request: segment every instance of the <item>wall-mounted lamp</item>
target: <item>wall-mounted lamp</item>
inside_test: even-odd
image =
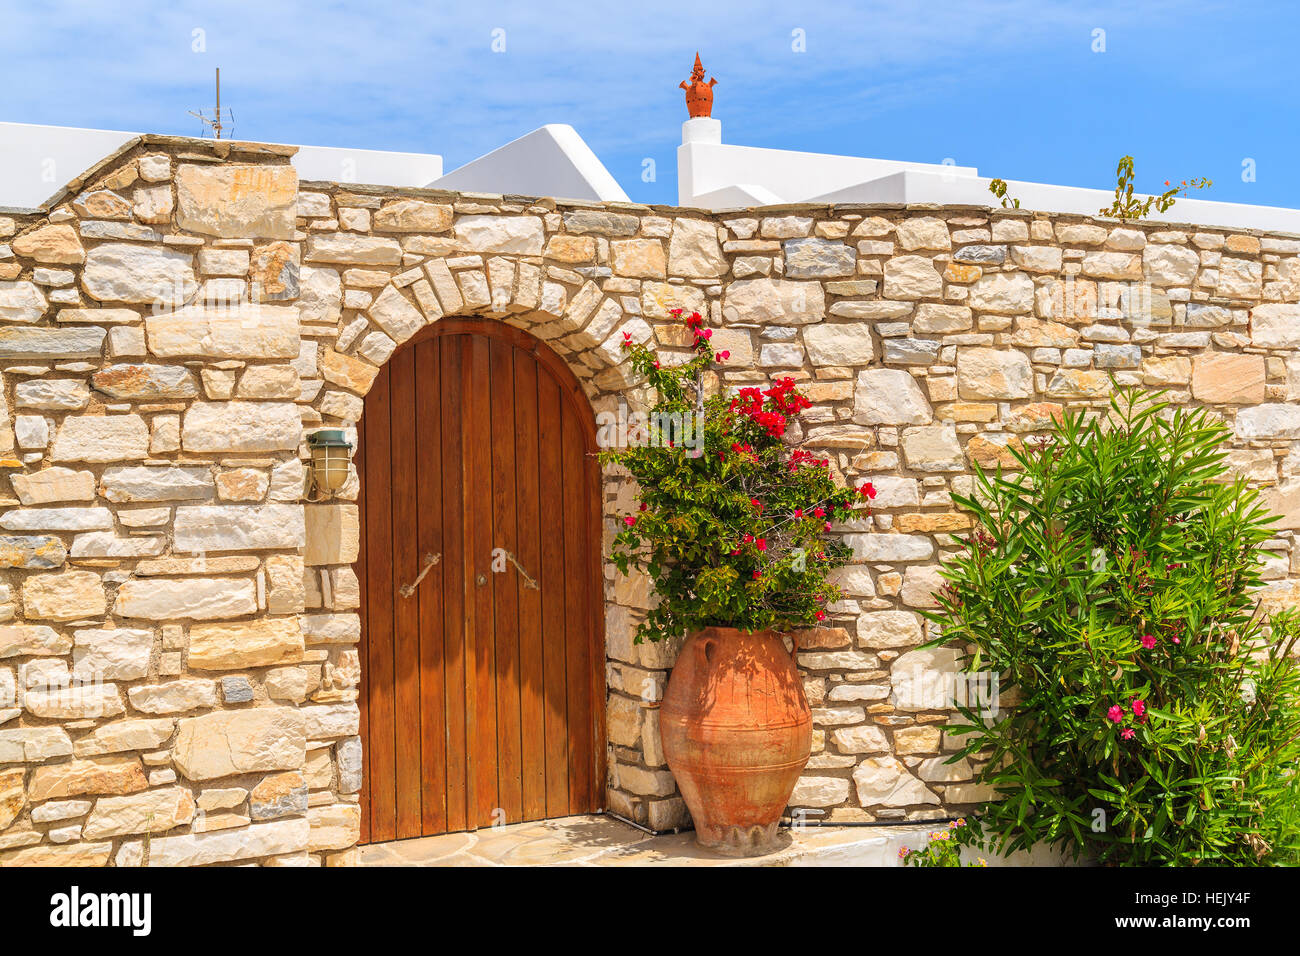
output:
[[[341,489],[348,479],[351,445],[344,438],[344,431],[335,429],[325,429],[311,433],[308,437],[311,459],[310,479],[312,487],[330,497]]]

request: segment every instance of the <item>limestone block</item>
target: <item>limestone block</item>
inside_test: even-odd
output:
[[[151,840],[149,865],[159,867],[200,866],[305,851],[309,841],[310,827],[306,817],[255,824],[237,829],[226,829],[204,833],[157,837]],[[143,858],[142,846],[136,842],[123,845],[116,859],[117,866],[140,866]]]
[[[147,676],[154,640],[154,632],[146,629],[118,628],[107,629],[91,628],[74,631],[73,678],[85,681],[100,678],[108,680],[133,680]]]
[[[669,241],[668,270],[671,275],[692,278],[708,278],[724,275],[729,266],[718,241],[717,226],[709,221],[683,219],[674,220]]]
[[[114,612],[121,617],[151,620],[169,620],[173,618],[191,618],[197,620],[234,618],[256,613],[258,609],[254,583],[249,580],[232,578],[129,579],[119,587]]]
[[[296,449],[301,439],[303,421],[295,404],[284,402],[231,401],[227,402],[196,402],[185,412],[182,425],[182,442],[185,450],[195,452],[264,452]]]
[[[45,295],[36,285],[28,281],[0,281],[0,320],[29,323],[38,321],[46,312],[48,305]]]
[[[105,328],[85,327],[53,328],[8,328],[0,328],[0,359],[27,359],[53,361],[66,361],[78,359],[99,359],[107,332]]]
[[[82,289],[90,297],[101,302],[115,302],[141,304],[172,308],[181,306],[192,297],[199,287],[193,269],[193,255],[158,245],[126,243],[105,243],[95,246],[87,255],[81,278]]]
[[[354,845],[360,840],[360,807],[356,804],[340,803],[310,808],[307,815],[310,826],[309,851],[314,851],[333,849],[344,849]]]
[[[293,504],[265,504],[261,505],[212,505],[180,506],[175,509],[173,548],[179,552],[197,553],[273,549],[295,550],[304,546],[305,530],[302,506]]]
[[[122,720],[99,725],[90,732],[78,738],[74,745],[75,752],[78,757],[84,757],[131,751],[150,751],[158,749],[173,734],[176,719],[164,717]]]
[[[304,563],[309,566],[337,564],[353,564],[359,555],[359,515],[357,506],[348,504],[309,504],[304,507],[306,544],[303,556]]]
[[[179,719],[173,751],[173,764],[187,779],[197,781],[250,772],[297,769],[305,760],[304,720],[301,711],[276,705],[231,711],[217,711],[196,717],[187,717]]]
[[[33,771],[28,790],[28,799],[34,802],[89,794],[122,795],[134,793],[147,789],[147,782],[139,759],[134,756],[105,756],[72,760],[68,762],[38,767]]]
[[[455,224],[454,233],[460,248],[471,252],[541,256],[543,250],[544,232],[541,218],[536,216],[467,215],[459,218]]]
[[[722,311],[725,321],[732,324],[781,325],[801,325],[820,321],[825,314],[825,295],[820,282],[761,278],[734,281],[724,291]]]
[[[1020,351],[985,348],[963,348],[958,350],[957,367],[959,395],[964,399],[991,399],[1006,400],[1033,397],[1033,372],[1028,357]]]
[[[40,227],[17,238],[12,241],[12,249],[17,255],[32,259],[40,264],[58,264],[77,265],[85,261],[85,251],[75,228],[71,224],[61,223]]]
[[[866,425],[889,424],[923,424],[932,421],[932,411],[914,376],[903,369],[867,369],[858,374],[856,383],[853,421]]]
[[[104,616],[106,609],[106,595],[100,575],[90,571],[69,570],[61,573],[29,576],[24,580],[22,590],[24,613],[27,618],[67,621]]]
[[[53,569],[62,566],[66,559],[67,553],[61,538],[50,535],[0,535],[0,569],[11,568],[34,569]]]
[[[1202,402],[1254,405],[1262,403],[1265,398],[1266,365],[1264,356],[1255,354],[1204,352],[1193,357],[1191,383],[1193,397]]]
[[[108,500],[117,503],[131,503],[182,500],[206,499],[212,497],[213,485],[209,468],[203,467],[150,466],[110,467],[103,472],[98,492]]]
[[[149,456],[149,431],[142,416],[134,414],[112,415],[69,415],[60,423],[49,457],[55,461],[109,462],[145,458]]]
[[[880,806],[897,807],[921,804],[940,804],[939,798],[918,779],[910,773],[902,762],[891,756],[876,758],[868,758],[859,764],[853,775],[853,779],[860,804],[864,807]]]
[[[190,628],[188,663],[191,668],[199,670],[230,670],[293,663],[302,659],[304,647],[302,633],[297,617],[286,617],[225,624],[195,624]]]
[[[872,649],[879,649],[916,646],[924,640],[920,619],[915,613],[892,610],[866,612],[859,616],[857,623],[857,639],[859,646]]]
[[[292,239],[295,231],[298,178],[296,169],[289,165],[274,166],[222,164],[214,166],[181,163],[176,172],[177,205],[176,222],[180,229],[221,238],[259,238]]]
[[[887,299],[902,299],[907,300],[932,297],[936,298],[942,295],[942,278],[933,261],[924,256],[907,255],[889,259],[884,266],[884,293]]]
[[[163,358],[197,357],[219,359],[295,359],[300,352],[299,315],[296,306],[271,305],[242,302],[237,305],[212,308],[202,305],[190,306],[146,317],[145,323],[150,353]]]
[[[72,639],[60,634],[47,625],[27,624],[0,624],[0,659],[18,656],[63,656],[71,650]]]
[[[808,327],[803,334],[809,360],[815,365],[843,366],[848,365],[864,365],[874,361],[875,353],[870,326],[858,323],[841,325],[821,324]],[[741,368],[749,362],[733,353],[733,357]]]
[[[218,703],[215,681],[192,678],[183,679],[157,684],[138,685],[128,689],[128,700],[135,709],[147,714],[177,714],[200,708],[216,707]]]
[[[1272,348],[1293,348],[1300,347],[1300,305],[1292,304],[1268,303],[1255,306],[1250,313],[1250,326],[1251,344],[1259,347]],[[1189,325],[1191,316],[1191,305],[1189,304]]]
[[[160,833],[187,824],[194,818],[195,800],[188,788],[173,786],[128,796],[102,798],[97,801],[93,811],[83,827],[82,835],[85,840],[139,833]]]

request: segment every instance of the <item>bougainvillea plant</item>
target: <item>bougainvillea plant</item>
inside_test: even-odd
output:
[[[999,795],[957,833],[962,841],[1006,851],[1044,843],[1112,865],[1231,865],[1295,862],[1300,843],[1300,676],[1294,651],[1300,631],[1294,608],[1268,614],[1259,597],[1271,517],[1245,482],[1228,474],[1223,447],[1230,430],[1207,409],[1192,411],[1134,391],[1120,393],[1104,416],[1068,410],[1047,438],[1016,454],[1017,472],[975,475],[974,495],[953,499],[976,516],[980,526],[941,571],[947,582],[930,617],[966,650],[965,669],[998,673],[1005,703],[996,709],[957,706],[966,720],[948,728],[965,746],[952,760],[983,760],[979,779]]]
[[[621,465],[637,482],[639,506],[621,520],[610,556],[622,574],[643,569],[652,579],[658,600],[638,629],[636,640],[673,638],[709,626],[728,626],[748,631],[800,629],[827,620],[826,606],[843,596],[827,574],[847,562],[852,550],[830,536],[833,519],[848,518],[876,493],[869,483],[853,490],[840,486],[830,474],[829,460],[785,444],[786,430],[811,404],[787,377],[763,387],[744,387],[733,394],[705,395],[705,379],[730,357],[726,351],[715,352],[699,313],[684,318],[693,340],[689,359],[663,363],[653,350],[626,337],[623,345],[632,366],[656,392],[657,399],[645,425],[620,448],[601,452],[601,463]]]

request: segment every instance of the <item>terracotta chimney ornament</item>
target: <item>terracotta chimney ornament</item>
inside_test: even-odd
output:
[[[690,118],[707,118],[711,116],[713,97],[712,87],[717,84],[716,78],[710,78],[706,84],[704,80],[705,72],[697,51],[690,82],[682,81],[678,87],[686,91],[685,98]]]

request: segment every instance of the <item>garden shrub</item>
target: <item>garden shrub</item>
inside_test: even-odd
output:
[[[1105,415],[1067,411],[1048,436],[1014,455],[1022,471],[991,474],[976,469],[972,496],[955,498],[979,520],[965,547],[942,571],[946,582],[929,617],[943,627],[936,644],[954,640],[964,647],[964,670],[997,673],[1007,706],[982,711],[978,701],[957,706],[964,719],[947,730],[963,742],[962,756],[987,760],[977,778],[999,794],[961,832],[964,841],[1005,852],[1044,843],[1110,865],[1232,865],[1294,862],[1300,845],[1300,799],[1296,771],[1300,755],[1300,677],[1292,654],[1300,629],[1294,609],[1266,615],[1257,597],[1271,518],[1244,481],[1227,474],[1223,445],[1230,432],[1212,412],[1171,407],[1159,397],[1123,391]]]

